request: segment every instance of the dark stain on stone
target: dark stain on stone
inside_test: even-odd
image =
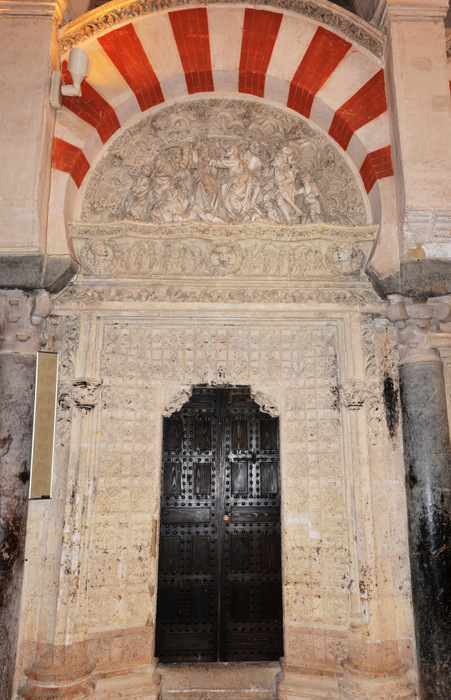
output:
[[[409,465],[408,471],[406,475],[406,481],[409,487],[412,489],[417,485],[418,481],[416,476],[415,473],[414,465],[410,462]]]
[[[337,386],[332,386],[330,390],[334,398],[333,397],[333,402],[331,408],[334,410],[339,410],[340,396],[340,389],[339,385],[335,385]]]
[[[15,566],[23,551],[25,520],[21,514],[7,519],[0,518],[0,609],[5,605],[7,596],[10,591],[10,584],[13,577]]]
[[[393,440],[396,435],[399,423],[399,392],[395,385],[393,378],[387,373],[385,372],[383,384],[383,394],[387,426],[389,431],[390,436]]]
[[[21,472],[19,473],[18,477],[24,485],[29,481],[30,477],[30,473],[26,466],[25,466]]]
[[[0,457],[4,457],[9,451],[12,441],[12,437],[9,433],[6,437],[2,438],[0,438]]]

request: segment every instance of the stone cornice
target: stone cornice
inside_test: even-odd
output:
[[[343,34],[353,42],[360,45],[381,59],[384,51],[384,34],[349,12],[322,0],[255,0],[251,5],[265,8],[273,7],[279,10],[293,11],[308,18],[319,22]],[[78,43],[101,32],[111,29],[114,25],[134,19],[139,16],[159,12],[163,10],[200,4],[195,0],[125,0],[119,5],[115,2],[108,3],[84,15],[81,20],[77,20],[66,25],[60,30],[61,51],[65,52]],[[249,5],[248,0],[208,0],[208,4],[238,4]]]
[[[35,0],[0,0],[0,15],[15,17],[46,18],[52,18],[56,17],[59,22],[63,17],[59,3],[55,1]]]
[[[399,21],[443,21],[447,13],[449,6],[448,0],[386,0],[382,23],[386,25],[390,20]]]

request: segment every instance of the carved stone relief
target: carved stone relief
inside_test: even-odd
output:
[[[111,146],[96,168],[88,184],[81,216],[83,221],[98,222],[130,221],[159,223],[204,222],[214,223],[269,222],[273,224],[303,224],[325,222],[349,226],[366,224],[365,206],[354,176],[338,151],[325,136],[311,127],[301,118],[279,109],[258,103],[220,99],[210,99],[179,104],[164,108],[125,131]]]
[[[364,271],[377,230],[376,226],[354,227],[339,227],[328,224],[275,229],[265,224],[250,224],[244,232],[241,227],[212,225],[207,227],[192,224],[179,231],[172,226],[155,226],[144,233],[136,224],[110,225],[94,226],[71,225],[71,235],[83,275],[107,278],[158,278],[241,277],[258,279],[272,277],[281,280],[324,279],[335,280],[366,279]]]
[[[102,399],[100,404],[98,458],[95,475],[91,528],[96,535],[89,553],[89,581],[86,607],[79,617],[79,627],[101,628],[113,618],[117,624],[143,624],[153,608],[148,585],[152,580],[156,563],[154,556],[143,556],[142,551],[151,551],[152,519],[158,516],[158,483],[160,475],[160,413],[170,414],[186,401],[193,385],[252,385],[255,399],[270,415],[285,415],[282,441],[285,467],[285,518],[297,516],[285,534],[286,580],[286,613],[289,627],[312,626],[345,634],[349,624],[348,585],[349,579],[345,532],[346,512],[340,417],[331,388],[338,383],[337,335],[334,323],[257,324],[250,328],[238,321],[227,325],[201,321],[194,329],[189,322],[163,323],[152,321],[129,323],[117,320],[105,322],[101,349]],[[321,584],[322,576],[343,583],[334,589]]]

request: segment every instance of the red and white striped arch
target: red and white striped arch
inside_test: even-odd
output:
[[[53,155],[53,179],[51,213],[56,217],[61,206],[61,195],[66,194],[66,217],[72,213],[78,189],[107,142],[120,130],[136,120],[139,115],[166,102],[199,94],[248,95],[266,99],[299,113],[321,128],[346,152],[361,177],[372,207],[374,221],[380,218],[380,184],[384,181],[383,191],[394,186],[383,67],[376,57],[347,38],[312,20],[291,12],[238,5],[215,5],[162,11],[137,17],[87,39],[79,44],[89,55],[91,62],[89,78],[83,83],[82,98],[63,98],[64,108],[57,115]]]

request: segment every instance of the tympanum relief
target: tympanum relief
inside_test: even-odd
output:
[[[87,188],[81,219],[92,223],[122,221],[166,223],[205,222],[212,224],[267,222],[273,224],[314,224],[322,222],[346,226],[366,224],[365,206],[354,176],[342,157],[326,138],[297,116],[264,104],[233,100],[213,99],[179,104],[161,110],[125,131],[111,146],[96,168]]]

